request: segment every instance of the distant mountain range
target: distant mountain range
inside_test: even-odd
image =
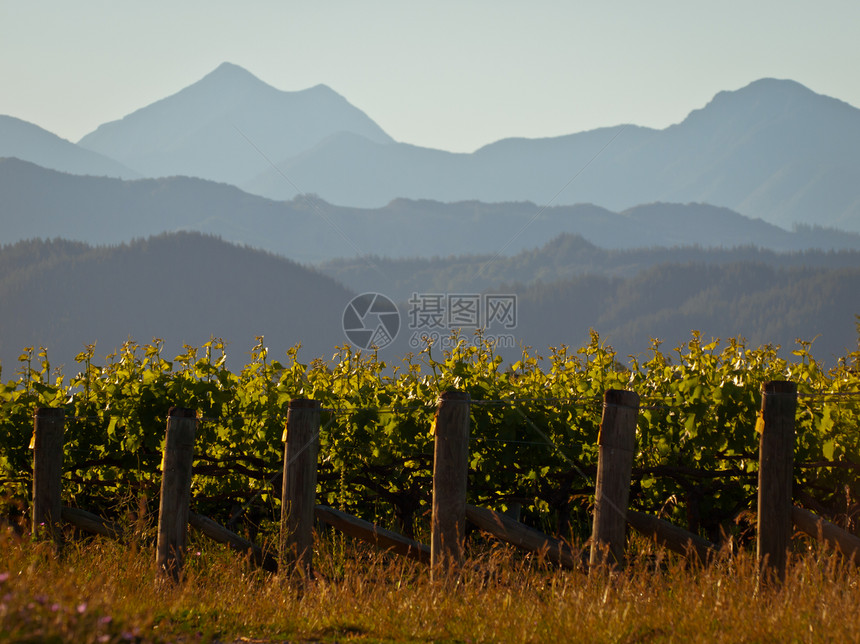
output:
[[[263,251],[238,246],[195,233],[175,233],[119,245],[98,247],[65,240],[20,242],[0,249],[0,380],[8,381],[20,366],[16,359],[25,347],[47,347],[51,364],[70,376],[77,372],[74,356],[95,341],[97,364],[130,338],[141,344],[156,338],[165,339],[164,358],[171,359],[187,344],[198,346],[213,336],[226,340],[231,368],[244,366],[256,336],[264,336],[272,359],[282,359],[286,350],[301,341],[301,361],[331,357],[337,345],[348,343],[342,328],[344,310],[354,294],[329,277]],[[652,337],[661,339],[669,349],[689,340],[691,329],[700,330],[705,338],[744,335],[753,348],[769,342],[790,351],[796,339],[815,340],[814,356],[829,363],[857,348],[857,290],[860,283],[860,253],[802,255],[765,258],[771,265],[742,258],[724,265],[724,251],[699,251],[695,259],[676,254],[646,267],[647,257],[619,251],[614,256],[643,266],[629,275],[609,275],[599,269],[601,251],[576,238],[563,237],[540,250],[510,260],[520,265],[520,284],[499,285],[494,292],[517,295],[515,327],[489,330],[506,336],[508,345],[498,351],[509,360],[518,359],[524,345],[545,356],[552,345],[584,346],[592,327],[624,357],[629,354],[646,354]],[[389,293],[397,301],[401,319],[400,334],[380,355],[393,366],[407,352],[419,349],[410,341],[432,330],[412,329],[409,298]],[[583,272],[575,264],[590,255],[597,269]],[[482,258],[462,258],[469,272]],[[419,293],[426,282],[415,281]]]
[[[443,201],[527,202],[560,205],[591,203],[614,212],[653,202],[704,203],[725,208],[787,228],[796,223],[860,231],[860,110],[836,99],[820,95],[790,80],[761,79],[739,90],[719,92],[712,101],[677,124],[661,130],[622,125],[546,139],[504,139],[466,155],[396,143],[370,118],[325,85],[298,92],[284,92],[270,87],[240,67],[225,63],[197,83],[88,134],[76,145],[57,139],[47,145],[48,132],[7,117],[0,122],[0,156],[13,156],[65,172],[124,177],[159,177],[187,175],[230,184],[279,201],[310,193],[343,206],[379,208],[398,198]]]
[[[772,343],[790,347],[796,338],[816,340],[816,356],[828,359],[855,349],[860,279],[860,110],[789,81],[763,79],[737,91],[723,92],[679,123],[662,130],[623,125],[547,139],[505,139],[465,155],[397,143],[366,115],[325,85],[290,93],[270,87],[240,67],[226,63],[190,87],[99,128],[74,144],[20,119],[0,116],[0,364],[7,379],[23,346],[48,346],[51,361],[69,364],[86,343],[98,342],[97,356],[113,351],[130,336],[140,342],[165,337],[168,353],[217,335],[231,343],[234,365],[241,364],[256,335],[265,335],[275,356],[300,341],[307,357],[325,357],[346,340],[341,327],[345,305],[355,293],[375,290],[396,299],[404,316],[412,292],[516,294],[520,316],[505,354],[513,359],[523,346],[582,345],[593,327],[623,354],[644,352],[654,336],[675,347],[697,328],[707,337],[743,335],[753,344]],[[405,328],[387,352],[395,356],[415,349]]]
[[[300,197],[288,202],[278,202],[245,193],[231,185],[183,177],[129,181],[100,177],[85,177],[56,172],[16,159],[0,159],[0,243],[9,244],[26,239],[58,237],[98,244],[113,244],[161,233],[186,230],[216,235],[226,240],[274,252],[297,261],[312,263],[340,258],[362,256],[362,265],[374,265],[373,257],[404,258],[484,254],[505,256],[540,247],[561,233],[576,233],[602,249],[685,246],[719,247],[752,246],[785,251],[808,249],[860,249],[860,235],[806,226],[790,232],[759,220],[750,219],[728,209],[699,204],[650,204],[618,213],[590,205],[542,207],[529,203],[486,204],[478,202],[444,203],[398,199],[379,209],[358,209],[335,206],[312,197]]]

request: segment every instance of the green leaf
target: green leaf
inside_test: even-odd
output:
[[[116,434],[116,428],[119,418],[116,416],[112,416],[110,419],[107,430],[107,434],[110,438],[114,438]]]
[[[695,438],[698,432],[698,428],[696,424],[696,414],[690,414],[687,418],[684,425],[685,430],[691,438]]]

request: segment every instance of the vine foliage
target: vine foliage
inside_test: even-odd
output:
[[[93,345],[77,355],[77,374],[69,377],[51,368],[46,350],[25,349],[13,379],[0,383],[0,478],[8,498],[26,503],[31,474],[30,442],[35,408],[61,406],[66,412],[63,502],[117,517],[133,507],[156,507],[167,410],[174,405],[196,409],[199,419],[192,490],[194,508],[233,526],[240,518],[253,531],[272,526],[279,516],[283,437],[289,399],[312,398],[322,402],[318,501],[419,537],[428,530],[432,471],[432,425],[438,395],[450,387],[468,391],[472,398],[469,486],[470,503],[518,513],[527,524],[568,537],[588,536],[603,393],[612,387],[636,391],[641,399],[631,498],[632,507],[661,515],[713,539],[740,530],[737,524],[755,506],[758,441],[756,426],[762,382],[786,379],[798,383],[795,500],[852,528],[860,497],[860,347],[826,369],[813,358],[810,342],[800,342],[788,360],[780,357],[777,346],[750,348],[740,339],[706,342],[695,331],[689,342],[666,353],[655,339],[646,355],[621,360],[595,333],[584,348],[552,347],[544,357],[526,349],[518,361],[507,365],[482,336],[454,338],[453,347],[437,355],[431,345],[393,365],[373,353],[359,353],[344,345],[327,361],[300,362],[298,345],[280,359],[270,357],[263,339],[258,337],[247,364],[236,372],[227,368],[226,344],[216,338],[167,360],[161,339],[142,346],[130,341],[98,366]]]

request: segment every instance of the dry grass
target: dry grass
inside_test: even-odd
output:
[[[492,547],[470,558],[460,575],[446,583],[433,583],[422,565],[375,553],[359,545],[337,539],[324,541],[316,555],[317,579],[304,587],[296,580],[259,573],[240,557],[213,544],[193,542],[183,584],[163,582],[155,570],[153,549],[99,539],[70,543],[58,558],[49,545],[18,538],[9,530],[0,537],[0,642],[208,642],[356,641],[369,642],[644,642],[695,641],[718,642],[856,641],[860,635],[860,572],[833,557],[810,551],[794,556],[783,588],[757,593],[755,561],[743,552],[706,568],[690,568],[676,558],[653,552],[647,544],[636,544],[642,553],[621,574],[558,571],[502,547]]]

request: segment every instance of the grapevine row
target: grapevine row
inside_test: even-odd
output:
[[[506,365],[488,341],[460,341],[438,356],[431,345],[393,365],[373,353],[359,353],[344,345],[329,361],[300,362],[296,346],[281,360],[271,359],[260,337],[240,371],[228,370],[225,343],[216,339],[167,360],[160,339],[143,346],[130,342],[97,366],[93,345],[77,356],[77,373],[70,377],[51,369],[46,350],[25,349],[14,378],[0,384],[0,474],[8,508],[27,501],[33,412],[40,406],[61,406],[66,413],[64,492],[69,504],[116,516],[156,504],[166,411],[173,405],[195,409],[200,414],[192,498],[198,509],[231,525],[243,520],[251,531],[267,528],[279,513],[280,470],[287,402],[305,396],[323,405],[318,500],[416,537],[426,530],[432,466],[432,421],[438,395],[450,387],[468,391],[472,399],[469,492],[473,504],[520,513],[525,523],[565,536],[585,536],[593,490],[603,392],[611,388],[635,390],[641,399],[631,506],[660,513],[716,541],[723,532],[739,532],[747,509],[754,506],[757,466],[756,420],[763,381],[782,379],[796,381],[799,390],[795,495],[806,504],[831,516],[850,517],[860,496],[856,473],[860,466],[859,376],[860,352],[851,352],[827,370],[812,357],[810,343],[801,343],[787,360],[773,346],[750,348],[740,339],[705,343],[696,332],[687,344],[665,353],[656,340],[645,357],[622,359],[595,334],[583,348],[552,347],[545,357],[526,350],[519,361]]]

